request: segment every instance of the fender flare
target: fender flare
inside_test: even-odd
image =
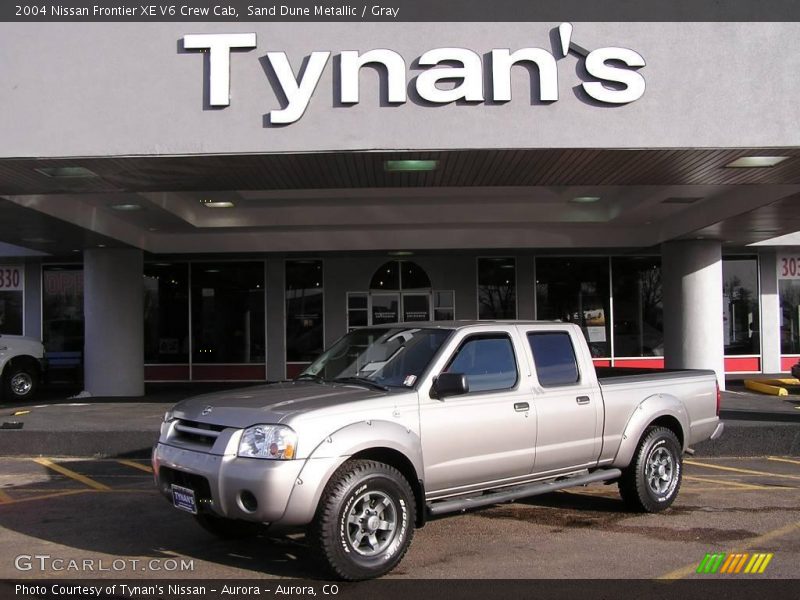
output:
[[[625,468],[629,466],[643,434],[646,428],[652,423],[661,417],[668,416],[674,418],[679,423],[682,433],[684,451],[688,442],[688,435],[690,430],[688,413],[682,401],[678,398],[669,394],[654,394],[644,399],[634,410],[628,420],[622,433],[620,445],[612,465],[619,468]]]
[[[326,436],[308,456],[298,478],[303,485],[296,485],[291,494],[283,521],[290,523],[311,522],[323,492],[334,472],[352,456],[365,450],[383,448],[395,451],[401,454],[410,462],[417,474],[418,479],[423,479],[423,467],[420,438],[417,433],[398,423],[379,420],[371,420],[350,424]],[[413,489],[418,482],[409,482]]]

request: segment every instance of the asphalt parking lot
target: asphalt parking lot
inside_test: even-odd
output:
[[[682,579],[728,577],[796,578],[800,562],[800,461],[795,457],[687,459],[681,496],[669,511],[654,516],[625,513],[614,486],[592,486],[437,519],[417,532],[409,553],[391,578],[670,578]],[[302,535],[264,535],[248,541],[218,541],[197,526],[190,515],[176,511],[155,491],[147,460],[38,458],[0,458],[0,578],[189,578],[220,579],[284,577],[313,579],[319,575],[310,561]],[[707,553],[773,554],[763,574],[696,574],[696,569]]]

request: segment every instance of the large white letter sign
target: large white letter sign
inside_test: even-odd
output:
[[[302,117],[316,88],[330,55],[329,51],[313,51],[310,56],[306,67],[300,80],[295,77],[285,52],[267,52],[267,57],[275,73],[287,102],[286,108],[269,112],[271,122],[280,124],[293,123]]]
[[[511,100],[511,69],[513,65],[522,62],[531,62],[537,66],[539,75],[539,100],[544,101],[558,101],[558,78],[556,61],[552,54],[540,48],[523,48],[511,54],[508,49],[492,49],[493,100],[505,102]]]
[[[340,98],[342,103],[354,104],[359,102],[360,97],[359,90],[359,75],[361,67],[367,64],[380,64],[385,67],[387,75],[388,99],[389,103],[403,103],[407,101],[406,88],[406,65],[402,56],[393,50],[383,49],[374,49],[361,55],[356,51],[341,51],[341,85]]]
[[[183,39],[183,45],[185,49],[200,49],[209,51],[209,98],[211,106],[228,106],[230,102],[230,52],[232,48],[243,48],[250,49],[256,47],[256,33],[241,33],[239,34],[193,34],[185,35]]]
[[[417,77],[416,86],[418,94],[424,99],[433,103],[448,103],[462,99],[472,102],[483,102],[482,62],[480,56],[469,49],[453,48],[437,48],[424,53],[418,61],[421,66],[435,66],[443,62],[460,62],[462,67],[445,66],[428,70],[422,73]],[[437,87],[436,82],[447,79],[462,79],[461,83],[452,89],[442,89]]]
[[[608,47],[591,51],[586,58],[585,66],[588,73],[601,80],[625,84],[625,89],[616,90],[607,88],[600,82],[593,82],[583,83],[582,87],[588,95],[599,101],[612,104],[623,104],[632,102],[641,98],[645,91],[645,81],[642,75],[638,72],[606,64],[607,61],[619,61],[630,67],[642,67],[646,65],[645,60],[635,51],[623,48]]]

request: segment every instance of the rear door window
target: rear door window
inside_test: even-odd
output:
[[[533,356],[537,375],[540,384],[544,387],[551,387],[568,385],[577,383],[580,377],[575,354],[571,339],[567,332],[538,332],[527,334],[528,339]]]

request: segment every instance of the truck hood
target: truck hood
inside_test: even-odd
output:
[[[173,409],[174,418],[227,427],[243,428],[256,424],[281,423],[293,414],[314,411],[390,395],[390,393],[376,390],[366,389],[356,385],[347,384],[319,383],[302,381],[279,383],[217,392],[193,397],[180,402]]]

